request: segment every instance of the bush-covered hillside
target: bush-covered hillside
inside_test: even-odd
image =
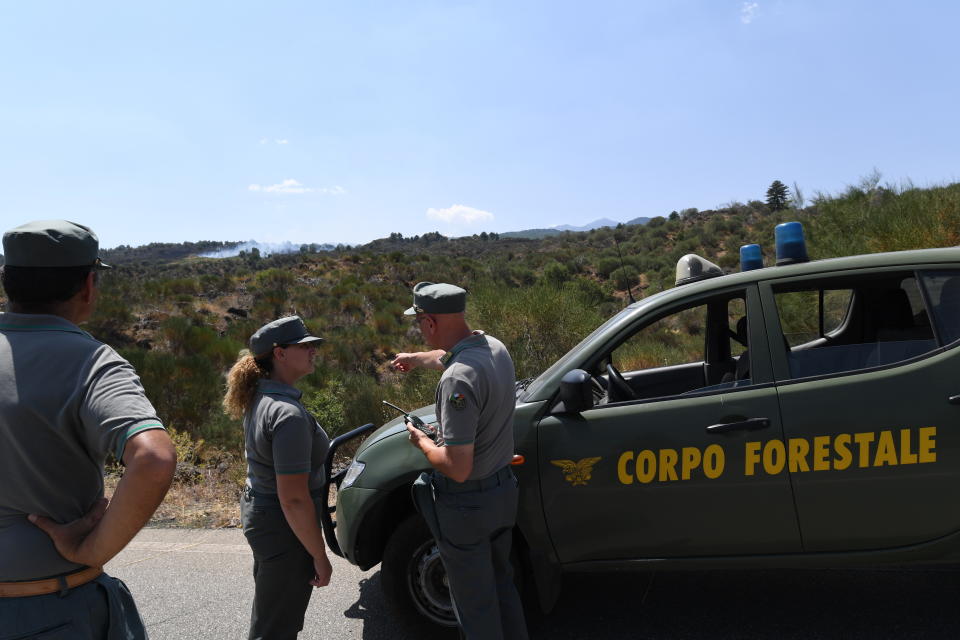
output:
[[[104,275],[99,309],[86,329],[116,348],[135,365],[164,423],[216,446],[238,450],[242,437],[239,425],[225,417],[220,408],[225,373],[254,329],[273,318],[292,313],[303,316],[312,330],[326,339],[314,374],[302,382],[306,403],[332,435],[367,422],[380,423],[393,416],[379,403],[383,398],[410,409],[431,402],[436,374],[416,371],[405,376],[391,371],[388,364],[394,352],[421,349],[420,337],[402,312],[410,303],[410,288],[420,280],[457,282],[470,291],[468,314],[471,324],[501,338],[512,351],[521,378],[537,374],[628,301],[628,291],[637,299],[673,285],[675,261],[686,253],[699,253],[730,271],[738,268],[740,245],[755,242],[772,251],[774,225],[790,219],[804,222],[811,258],[960,244],[960,184],[925,189],[883,187],[874,176],[839,195],[816,197],[809,206],[772,212],[763,202],[735,203],[716,211],[687,210],[640,224],[528,239],[485,234],[451,240],[435,233],[409,239],[396,232],[367,245],[326,252],[302,252],[262,257],[255,252],[224,260],[194,257],[201,250],[232,243],[196,243],[182,246],[152,245],[144,251],[124,246],[109,253],[119,268]]]

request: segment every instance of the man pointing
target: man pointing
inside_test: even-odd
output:
[[[453,285],[421,282],[414,289],[414,305],[404,313],[413,316],[427,344],[438,350],[416,354],[399,354],[392,364],[403,372],[419,366],[444,370],[435,394],[439,433],[436,444],[408,422],[409,441],[423,452],[434,471],[432,480],[440,539],[436,540],[446,569],[455,610],[463,633],[470,640],[525,639],[527,635],[521,602],[512,579],[510,551],[518,503],[518,484],[509,466],[514,453],[513,416],[515,401],[515,372],[512,360],[502,342],[479,331],[472,331],[465,320],[466,290]]]

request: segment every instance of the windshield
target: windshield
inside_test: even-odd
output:
[[[610,318],[591,333],[541,374],[527,386],[525,391],[519,399],[523,401],[528,401],[539,393],[547,381],[551,380],[557,372],[561,371],[565,372],[580,351],[581,347],[612,324],[616,323],[625,316],[631,314],[656,296],[651,296],[628,306]]]

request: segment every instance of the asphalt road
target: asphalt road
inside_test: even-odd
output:
[[[555,611],[537,621],[532,638],[547,640],[598,638],[700,639],[733,638],[960,638],[960,567],[939,567],[920,570],[822,570],[623,573],[611,575],[565,575],[563,593]],[[133,592],[153,640],[245,639],[253,586],[251,555],[240,530],[146,529],[106,569],[125,581]],[[364,572],[335,557],[332,585],[314,592],[301,638],[318,639],[456,638],[456,634],[399,626],[389,612],[381,594],[378,569]]]

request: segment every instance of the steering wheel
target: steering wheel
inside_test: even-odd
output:
[[[614,366],[612,362],[607,364],[606,369],[608,376],[610,395],[617,399],[613,401],[628,400],[632,400],[637,398],[636,394],[618,370]],[[611,396],[611,400],[615,399]]]

